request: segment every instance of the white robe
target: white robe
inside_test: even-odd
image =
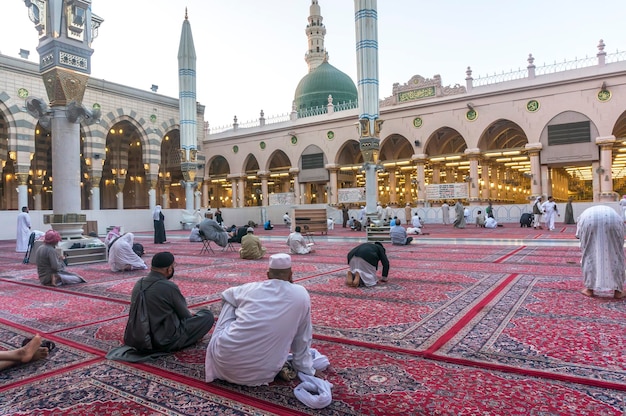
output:
[[[110,246],[109,253],[108,263],[112,271],[116,272],[119,271],[125,271],[128,265],[132,270],[147,269],[146,263],[137,255],[133,252],[132,248],[134,237],[132,233],[126,233],[113,242]]]
[[[310,375],[314,375],[313,361],[309,350],[312,338],[312,328],[310,312],[310,297],[305,288],[299,285],[276,279],[268,279],[263,281],[250,283],[227,289],[222,294],[223,304],[221,312],[206,352],[205,368],[207,382],[219,379],[240,385],[253,386],[264,385],[272,382],[287,360],[290,350],[293,354],[293,365],[295,370]]]
[[[20,212],[17,217],[17,224],[16,247],[16,252],[26,252],[28,249],[28,242],[30,237],[31,231],[31,220],[30,215],[26,212]]]
[[[292,254],[308,254],[311,249],[307,244],[302,234],[297,232],[293,232],[288,236],[287,243],[289,247]]]
[[[580,239],[582,254],[581,263],[585,287],[594,291],[623,291],[625,276],[624,231],[624,221],[612,208],[602,205],[598,205],[586,209],[580,216],[577,223],[576,237]]]

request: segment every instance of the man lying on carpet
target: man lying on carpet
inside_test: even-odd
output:
[[[240,385],[253,386],[265,385],[273,381],[278,374],[288,375],[281,371],[287,361],[290,350],[293,354],[292,363],[294,370],[311,376],[316,373],[310,348],[312,338],[311,307],[309,294],[305,288],[292,282],[291,258],[288,254],[280,253],[271,256],[269,262],[268,279],[230,288],[222,292],[222,308],[217,324],[207,348],[205,366],[207,383],[219,379]]]
[[[39,247],[36,254],[37,260],[37,269],[39,279],[43,285],[49,285],[56,286],[86,282],[83,278],[77,274],[67,271],[64,259],[57,254],[56,248],[57,244],[61,241],[61,237],[59,233],[53,230],[48,230],[44,236],[44,244]]]
[[[109,246],[108,263],[113,272],[137,270],[147,269],[147,266],[143,260],[133,251],[134,235],[131,233],[127,233],[111,241]]]
[[[186,300],[175,283],[170,280],[174,275],[175,267],[175,259],[173,254],[169,252],[158,252],[151,260],[151,270],[147,276],[136,282],[131,295],[131,302],[129,320],[126,327],[124,337],[125,346],[113,349],[107,354],[107,358],[133,362],[144,361],[152,357],[180,350],[194,344],[210,331],[215,319],[209,310],[199,310],[195,316],[188,310]],[[144,333],[143,323],[133,318],[135,311],[142,306],[142,298],[149,321],[149,333]],[[149,340],[150,348],[146,348],[145,339]],[[139,296],[142,291],[144,296]]]
[[[608,206],[598,205],[586,209],[580,216],[577,223],[576,237],[580,239],[580,245],[582,253],[582,258],[581,262],[585,288],[581,292],[586,296],[593,297],[597,291],[611,291],[614,298],[621,299],[626,297],[623,289],[625,278],[624,234],[625,228],[623,218],[616,213],[614,209]]]
[[[53,349],[54,344],[48,341],[45,347],[42,344],[42,340],[41,336],[37,334],[36,336],[29,340],[20,348],[7,351],[0,351],[0,371],[1,371],[19,364],[23,364],[34,361],[46,358],[50,350]]]
[[[368,286],[374,286],[378,283],[376,274],[379,261],[383,266],[381,282],[388,282],[389,262],[383,245],[379,242],[374,243],[363,243],[354,248],[348,253],[347,258],[350,269],[347,273],[346,284],[351,287]]]

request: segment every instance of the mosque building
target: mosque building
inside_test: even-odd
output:
[[[607,53],[601,39],[594,57],[537,67],[529,54],[526,67],[520,71],[473,79],[471,67],[466,70],[465,85],[446,86],[438,75],[428,78],[416,75],[402,83],[381,87],[380,116],[382,121],[378,179],[379,200],[388,205],[436,206],[448,199],[461,199],[467,203],[526,204],[535,195],[553,195],[557,201],[615,201],[626,189],[626,53]],[[262,111],[257,123],[241,125],[235,120],[229,128],[211,129],[205,122],[204,105],[196,105],[197,158],[195,178],[188,178],[181,159],[181,126],[178,99],[93,78],[88,81],[83,101],[84,106],[102,109],[99,122],[81,125],[81,206],[82,210],[147,209],[155,202],[166,208],[185,208],[185,182],[197,182],[194,206],[235,208],[276,205],[318,204],[360,204],[364,199],[363,159],[359,147],[357,87],[350,77],[332,65],[324,40],[326,32],[318,0],[312,0],[306,30],[308,49],[305,56],[308,70],[295,89],[288,117],[265,117]],[[51,130],[27,112],[24,101],[31,96],[44,97],[46,92],[37,63],[0,54],[0,210],[19,210],[16,188],[27,189],[30,209],[50,211],[55,183],[51,160]]]

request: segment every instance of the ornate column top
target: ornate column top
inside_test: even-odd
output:
[[[465,148],[464,154],[471,157],[477,157],[481,155],[481,150],[478,148],[467,148],[466,150]]]
[[[524,146],[527,151],[540,151],[542,148],[543,147],[541,143],[529,143]]]
[[[296,167],[293,167],[289,169],[289,173],[293,175],[295,175],[299,174],[300,170],[300,169]]]
[[[340,165],[338,164],[326,164],[324,167],[325,169],[330,170],[335,170],[335,171],[340,169]]]
[[[615,136],[613,135],[609,135],[611,136],[601,136],[596,138],[595,141],[597,145],[612,145],[616,140]]]
[[[411,158],[412,161],[419,162],[423,162],[427,161],[428,157],[428,155],[426,154],[413,154]]]

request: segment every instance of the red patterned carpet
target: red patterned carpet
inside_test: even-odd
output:
[[[574,226],[560,226],[553,233],[509,225],[493,230],[426,225],[429,235],[417,236],[415,243],[406,247],[387,246],[391,264],[390,282],[371,288],[352,289],[345,286],[346,254],[365,235],[340,228],[329,232],[329,237],[315,236],[316,254],[294,257],[294,279],[311,293],[314,329],[313,346],[329,358],[331,365],[324,375],[333,385],[333,404],[322,410],[307,409],[292,393],[296,383],[275,382],[268,386],[251,388],[220,382],[204,383],[204,353],[210,334],[194,347],[141,365],[107,361],[104,354],[121,343],[132,286],[145,272],[110,273],[105,262],[71,267],[85,277],[89,283],[59,288],[41,287],[33,264],[23,265],[12,241],[0,242],[0,349],[16,348],[24,337],[38,332],[58,345],[47,359],[0,372],[0,414],[13,415],[154,415],[313,415],[623,415],[626,411],[626,302],[605,298],[587,298],[581,295],[580,253],[574,237]],[[219,293],[229,287],[265,278],[267,260],[241,261],[236,252],[216,250],[216,254],[198,256],[202,245],[186,241],[186,232],[169,230],[170,245],[153,245],[151,232],[135,234],[146,249],[147,263],[156,251],[171,250],[177,257],[176,281],[192,309],[209,308],[217,315],[220,311]],[[258,231],[270,254],[285,251],[286,228],[279,227],[271,231]]]

